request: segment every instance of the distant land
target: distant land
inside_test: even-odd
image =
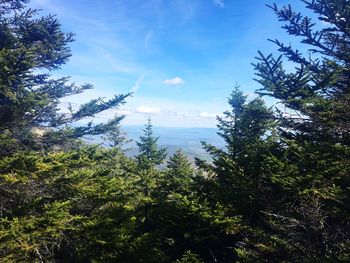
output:
[[[224,148],[224,142],[222,138],[217,135],[217,128],[187,128],[165,127],[153,126],[154,136],[159,137],[158,144],[160,148],[167,148],[168,156],[171,156],[176,150],[181,148],[186,155],[191,159],[197,157],[202,159],[209,160],[210,158],[206,151],[202,149],[201,140],[220,148]],[[125,153],[131,157],[138,153],[136,142],[143,133],[144,126],[133,126],[122,126],[122,130],[126,133],[128,138],[133,141],[124,148],[131,148]],[[88,139],[88,143],[102,143],[107,146],[108,142],[103,142],[100,138],[94,137]]]

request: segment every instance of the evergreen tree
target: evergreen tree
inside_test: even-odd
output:
[[[77,262],[104,261],[113,261],[116,250],[120,253],[119,259],[128,253],[129,247],[133,246],[138,249],[137,244],[133,244],[132,235],[136,222],[129,219],[134,215],[135,207],[137,203],[138,189],[135,189],[136,179],[131,172],[134,165],[133,161],[121,154],[117,154],[113,151],[92,146],[65,152],[53,152],[44,156],[37,152],[19,152],[0,160],[0,261],[7,262]]]
[[[107,244],[116,249],[115,244],[121,245],[120,251],[127,251],[133,241],[123,239],[123,235],[132,230],[134,224],[130,220],[129,208],[119,209],[128,203],[134,203],[134,181],[130,171],[135,170],[133,161],[114,150],[102,150],[97,147],[82,147],[72,150],[70,146],[75,143],[77,138],[86,135],[102,134],[119,123],[121,117],[117,117],[105,124],[76,126],[72,128],[71,123],[94,115],[102,111],[122,104],[128,95],[118,95],[110,100],[95,99],[83,105],[77,110],[70,109],[65,113],[60,112],[60,99],[66,96],[80,93],[93,87],[87,84],[79,87],[68,83],[68,78],[52,79],[49,72],[58,69],[68,60],[70,53],[68,45],[73,39],[72,33],[65,34],[56,18],[51,15],[40,17],[38,10],[26,9],[27,0],[2,0],[0,4],[0,234],[0,261],[9,262],[66,262],[70,261],[83,262],[100,260],[105,257],[109,261],[111,249],[106,249]],[[120,225],[112,231],[109,222],[119,220]],[[67,144],[67,152],[59,151]],[[110,229],[108,234],[101,229]],[[50,152],[54,145],[56,151]],[[115,213],[120,216],[116,220]],[[125,189],[123,193],[118,189]]]
[[[286,112],[277,111],[275,116],[259,97],[250,101],[236,86],[228,100],[230,108],[218,121],[219,134],[226,142],[224,150],[203,142],[204,147],[212,156],[212,163],[196,159],[197,165],[205,171],[200,177],[185,155],[179,150],[169,158],[166,169],[158,169],[166,157],[165,149],[160,149],[149,119],[137,145],[140,151],[135,160],[127,157],[118,149],[125,140],[118,124],[123,117],[116,117],[108,123],[97,125],[90,124],[73,128],[69,124],[123,103],[128,94],[119,95],[108,101],[97,99],[66,113],[59,113],[60,99],[66,96],[79,93],[92,87],[87,84],[79,87],[68,83],[68,78],[52,79],[48,71],[62,67],[71,54],[68,45],[72,40],[72,35],[63,33],[55,16],[38,17],[38,11],[24,8],[28,0],[0,0],[0,259],[5,262],[262,262],[348,262],[350,258],[350,169],[349,86],[350,2],[346,0],[324,0],[302,1],[325,22],[317,26],[310,19],[292,10],[290,6],[282,8],[271,6],[289,34],[302,38],[302,43],[310,47],[307,55],[274,39],[282,55],[276,59],[271,55],[265,57],[261,52],[255,67],[262,88],[257,92],[277,99],[287,108]],[[94,146],[67,147],[68,151],[61,150],[64,144],[71,146],[80,136],[102,134],[113,143],[114,148],[106,149]],[[287,72],[283,67],[283,57],[297,65],[295,72]]]
[[[281,21],[286,22],[283,28],[292,36],[301,37],[301,43],[305,44],[308,51],[307,56],[290,45],[286,45],[278,40],[270,40],[278,46],[282,55],[276,59],[271,55],[265,56],[260,52],[255,68],[259,78],[258,81],[263,87],[257,92],[263,95],[268,95],[279,99],[288,109],[289,117],[283,118],[285,126],[291,129],[296,135],[288,134],[293,137],[301,137],[310,140],[339,142],[349,145],[350,122],[349,117],[350,94],[348,82],[349,78],[349,37],[349,2],[345,0],[334,0],[328,1],[321,0],[303,1],[308,9],[317,14],[320,21],[328,24],[321,24],[324,29],[317,29],[314,21],[310,18],[292,10],[291,6],[279,9],[276,5],[270,6]],[[295,72],[287,73],[283,66],[283,57],[295,64],[296,68]]]
[[[175,152],[173,156],[170,157],[167,163],[167,167],[169,170],[169,174],[171,174],[175,176],[178,175],[185,177],[191,176],[193,173],[193,169],[191,168],[191,164],[189,160],[186,156],[182,151],[181,149],[180,149]]]
[[[306,7],[318,16],[318,24],[310,18],[294,11],[291,6],[279,8],[275,5],[270,6],[280,20],[285,23],[283,27],[289,35],[301,38],[301,42],[307,50],[307,54],[277,40],[272,41],[277,45],[281,56],[275,59],[272,55],[265,56],[260,52],[255,68],[259,82],[263,87],[257,91],[262,95],[271,96],[279,100],[286,108],[285,112],[280,112],[279,117],[281,122],[279,132],[284,153],[271,159],[267,168],[274,172],[274,182],[282,191],[280,198],[284,204],[283,209],[271,208],[266,214],[271,226],[290,248],[289,252],[297,261],[349,261],[350,233],[349,183],[350,179],[350,121],[349,107],[350,103],[349,75],[350,55],[350,2],[346,0],[304,0]],[[295,71],[289,73],[284,67],[283,59],[287,59],[295,65]]]
[[[141,168],[150,168],[156,165],[158,165],[162,163],[165,159],[167,154],[166,153],[166,149],[158,149],[157,140],[158,142],[159,137],[154,137],[153,132],[151,121],[151,119],[149,118],[144,130],[144,136],[140,136],[140,142],[136,142],[137,145],[139,149],[139,153],[136,157],[137,160]]]
[[[91,123],[87,125],[73,128],[67,125],[87,117],[92,117],[96,114],[107,109],[116,107],[123,103],[128,94],[124,95],[118,95],[107,101],[100,98],[91,101],[81,106],[78,110],[74,110],[70,107],[65,113],[60,112],[60,99],[66,96],[77,94],[93,87],[89,84],[78,86],[69,83],[67,77],[56,79],[50,78],[50,71],[58,69],[67,62],[70,56],[70,51],[68,44],[73,41],[73,34],[62,32],[60,24],[53,15],[38,17],[38,10],[32,9],[26,9],[27,0],[5,0],[0,2],[0,118],[1,146],[0,154],[5,155],[16,149],[46,148],[56,144],[63,144],[65,140],[75,139],[87,135],[101,134],[112,127],[120,119],[114,119],[110,123],[95,125]]]
[[[127,138],[127,134],[121,130],[121,127],[119,122],[117,122],[110,130],[106,131],[102,138],[108,142],[109,142],[109,146],[112,147],[119,149],[121,149],[126,145],[132,141],[132,140]]]
[[[203,143],[204,148],[213,156],[213,165],[206,165],[202,160],[197,160],[197,164],[202,167],[215,174],[215,179],[218,184],[217,194],[222,202],[233,207],[241,214],[244,213],[252,220],[252,215],[258,215],[262,205],[265,203],[262,194],[264,190],[263,186],[265,179],[263,172],[263,163],[264,155],[268,153],[270,149],[270,139],[273,140],[273,135],[274,119],[271,110],[265,106],[263,102],[259,97],[247,103],[247,97],[240,90],[236,86],[228,100],[231,110],[224,112],[224,117],[218,117],[218,133],[226,142],[226,149],[219,149],[207,143]],[[270,131],[271,135],[266,134]],[[249,217],[247,213],[250,213]]]
[[[154,227],[152,221],[152,212],[156,203],[156,192],[160,183],[160,179],[162,175],[162,173],[156,169],[156,166],[161,164],[166,157],[166,149],[158,149],[157,142],[159,138],[154,137],[153,132],[152,126],[150,117],[145,127],[143,136],[140,136],[140,142],[136,142],[139,149],[139,153],[136,157],[137,165],[137,169],[136,174],[140,177],[140,181],[138,185],[139,191],[143,194],[143,198],[140,204],[140,210],[142,221],[139,232],[141,235],[145,234],[153,236],[153,231]]]
[[[203,143],[204,148],[210,153],[213,159],[212,164],[197,159],[196,164],[207,172],[207,179],[204,183],[203,194],[213,204],[219,204],[225,207],[225,216],[238,217],[242,220],[234,235],[230,233],[221,238],[224,246],[235,247],[235,259],[240,261],[249,259],[253,261],[266,257],[279,246],[276,242],[270,239],[271,234],[264,227],[264,216],[261,212],[274,205],[275,201],[271,198],[273,192],[271,188],[271,173],[265,169],[265,162],[278,145],[275,135],[275,122],[272,110],[265,105],[260,97],[247,102],[247,96],[236,86],[228,100],[231,109],[223,113],[223,117],[218,117],[218,133],[226,142],[225,149],[220,149],[207,143]],[[225,252],[223,248],[217,256],[225,258]],[[247,238],[240,239],[241,235]]]
[[[191,168],[191,163],[184,153],[179,149],[171,156],[167,162],[167,169],[164,176],[162,179],[164,182],[160,190],[168,193],[173,192],[183,194],[187,194],[191,192],[191,187],[194,182],[193,177],[194,179],[194,171],[192,167]]]

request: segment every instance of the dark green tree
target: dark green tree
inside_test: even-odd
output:
[[[117,122],[110,130],[106,131],[102,138],[109,143],[109,146],[112,147],[125,150],[125,149],[122,148],[133,140],[127,138],[127,134],[121,130],[121,127],[119,122]]]
[[[140,141],[136,143],[139,149],[139,153],[136,157],[137,160],[141,168],[150,168],[161,164],[165,159],[167,154],[166,153],[166,149],[158,149],[158,145],[157,144],[159,137],[154,137],[151,121],[151,119],[149,118],[144,130],[144,135],[140,137]]]
[[[171,156],[167,162],[167,170],[165,171],[159,191],[160,192],[165,194],[169,194],[173,192],[181,194],[187,194],[191,193],[191,187],[193,186],[195,173],[190,161],[183,152],[179,149]]]
[[[259,97],[247,103],[247,97],[236,87],[229,98],[228,102],[230,106],[230,110],[225,112],[223,117],[218,117],[218,134],[225,140],[226,144],[225,149],[219,149],[206,143],[203,143],[204,148],[213,156],[213,165],[207,165],[200,160],[196,160],[199,167],[209,168],[208,172],[214,172],[219,188],[217,192],[220,196],[221,201],[228,205],[232,205],[240,213],[251,213],[249,218],[252,219],[252,214],[258,215],[262,205],[265,201],[261,195],[263,192],[263,183],[265,179],[263,173],[263,163],[264,155],[268,153],[269,149],[269,139],[273,139],[274,118],[271,109],[267,108],[264,103]]]
[[[107,109],[116,107],[121,104],[128,95],[118,95],[110,100],[95,99],[75,110],[69,107],[64,114],[61,110],[60,99],[66,96],[80,93],[93,87],[87,84],[79,87],[68,83],[68,78],[54,79],[50,78],[50,71],[56,70],[66,63],[70,55],[68,44],[73,40],[71,33],[65,34],[56,18],[51,15],[40,17],[39,10],[26,9],[27,0],[2,0],[0,4],[0,245],[0,261],[9,262],[28,262],[93,261],[95,257],[111,257],[101,244],[120,244],[126,229],[132,230],[129,211],[133,209],[122,208],[123,212],[119,208],[127,204],[133,196],[126,185],[133,181],[130,175],[134,162],[115,150],[103,150],[96,147],[83,147],[76,149],[69,147],[79,138],[85,135],[102,134],[119,123],[121,117],[117,117],[105,124],[76,126],[71,124]],[[119,214],[119,223],[127,225],[107,234],[100,229],[111,229],[108,223],[115,219],[115,214]],[[129,199],[118,189],[123,189],[129,194]],[[91,247],[100,253],[89,254]],[[130,246],[126,240],[124,251]],[[63,147],[69,151],[62,151]],[[55,151],[50,151],[55,146]]]
[[[193,168],[191,167],[191,163],[189,159],[186,156],[181,149],[179,149],[170,157],[167,163],[168,172],[170,176],[174,177],[175,181],[176,180],[176,176],[180,176],[185,178],[190,176],[193,175]]]
[[[274,97],[282,102],[287,107],[290,117],[283,118],[285,126],[297,132],[293,137],[301,137],[313,140],[339,142],[349,145],[350,122],[349,117],[350,93],[348,84],[349,74],[349,14],[349,2],[345,0],[336,0],[326,1],[319,0],[315,1],[303,1],[308,9],[316,13],[320,21],[318,28],[310,18],[292,10],[290,6],[279,9],[276,5],[270,6],[281,21],[287,23],[282,27],[292,36],[301,38],[301,43],[305,45],[308,55],[277,40],[270,40],[278,46],[281,56],[276,59],[272,55],[266,56],[260,53],[255,67],[259,83],[263,86],[257,93]],[[287,72],[283,67],[283,57],[296,65],[295,72]],[[329,26],[325,26],[322,22],[328,23]]]
[[[304,0],[306,7],[317,15],[316,20],[295,11],[289,6],[280,8],[275,5],[270,6],[280,20],[286,25],[282,26],[290,36],[300,38],[304,52],[276,40],[271,41],[276,44],[281,55],[277,58],[271,55],[265,56],[260,51],[255,66],[258,81],[263,87],[258,90],[258,94],[271,96],[279,100],[285,108],[284,112],[279,111],[280,127],[279,132],[284,151],[283,155],[275,155],[268,168],[274,170],[274,181],[284,193],[280,198],[284,203],[284,209],[266,211],[272,227],[280,237],[288,243],[295,260],[304,261],[349,261],[350,233],[349,217],[350,213],[349,199],[350,165],[350,115],[349,111],[350,99],[350,49],[350,2],[346,0]],[[284,59],[295,65],[295,70],[291,72],[284,68]]]
[[[91,101],[74,110],[70,107],[64,113],[59,111],[61,107],[60,99],[66,96],[77,94],[93,87],[89,84],[78,86],[69,83],[67,77],[56,79],[51,78],[50,72],[59,68],[67,62],[71,54],[68,44],[73,41],[73,34],[62,32],[60,24],[53,14],[40,17],[37,9],[26,9],[27,0],[5,0],[0,2],[0,109],[1,155],[7,154],[16,149],[46,148],[53,145],[62,144],[67,140],[79,138],[85,135],[94,135],[103,133],[120,120],[116,118],[107,124],[92,125],[91,121],[88,125],[72,128],[69,124],[81,120],[86,117],[92,117],[96,114],[107,109],[119,106],[129,94],[123,95],[117,95],[113,98],[106,101],[100,98]]]
[[[247,97],[236,86],[228,100],[230,109],[224,113],[222,117],[218,117],[218,133],[226,142],[225,148],[221,149],[206,143],[202,144],[213,159],[211,164],[198,159],[195,161],[199,167],[205,170],[207,179],[203,184],[202,194],[214,204],[218,203],[224,207],[226,216],[235,216],[241,218],[241,230],[239,235],[229,233],[221,238],[223,243],[217,258],[227,258],[225,246],[234,248],[231,255],[237,260],[244,260],[248,259],[255,261],[263,257],[278,246],[268,237],[271,233],[265,232],[264,214],[260,213],[273,204],[270,173],[265,168],[265,161],[277,145],[277,139],[275,135],[276,122],[271,109],[266,106],[261,98],[256,98],[248,102]],[[240,239],[243,235],[247,238]]]
[[[152,212],[157,202],[156,198],[157,194],[156,192],[160,183],[160,178],[162,177],[162,173],[157,170],[157,166],[161,164],[166,159],[166,149],[159,149],[157,142],[159,138],[154,136],[150,117],[144,129],[144,135],[140,137],[140,141],[136,143],[139,149],[139,153],[136,157],[137,169],[135,172],[140,178],[138,186],[139,192],[143,194],[140,204],[140,213],[139,220],[141,220],[139,232],[139,235],[149,235],[150,238],[156,238],[157,242],[159,242],[159,235],[153,232],[154,230],[154,226],[152,222]],[[157,244],[154,250],[157,250],[158,246]]]
[[[0,160],[0,257],[2,262],[72,262],[111,261],[128,262],[126,258],[130,257],[129,247],[131,246],[136,250],[144,248],[134,241],[134,230],[136,222],[132,220],[137,202],[138,190],[135,186],[138,182],[131,172],[134,168],[134,162],[120,153],[116,155],[115,150],[104,149],[94,146],[90,146],[76,150],[55,152],[44,155],[37,152],[19,152]]]

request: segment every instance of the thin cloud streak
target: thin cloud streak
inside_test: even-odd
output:
[[[144,74],[142,74],[137,80],[132,88],[131,88],[130,92],[135,93],[140,89],[140,86],[144,79]]]
[[[148,48],[151,38],[152,40],[153,35],[153,31],[150,30],[146,33],[145,38],[144,45],[146,49]]]

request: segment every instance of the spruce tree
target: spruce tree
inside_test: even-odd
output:
[[[320,0],[303,1],[309,9],[318,16],[319,23],[317,28],[314,20],[295,11],[290,6],[279,9],[276,5],[270,6],[280,20],[286,23],[283,27],[289,35],[301,38],[301,42],[307,50],[306,54],[277,40],[270,40],[276,44],[281,55],[276,59],[271,55],[265,56],[259,51],[258,61],[255,65],[258,81],[263,87],[257,91],[263,95],[271,96],[279,100],[286,106],[289,117],[283,118],[285,126],[296,132],[295,137],[303,137],[314,140],[338,142],[349,145],[350,120],[349,115],[350,96],[349,85],[349,49],[350,35],[349,31],[350,3],[346,0],[334,0],[328,1]],[[295,65],[295,72],[287,72],[283,66],[283,57]]]
[[[219,187],[216,193],[218,198],[224,203],[235,208],[238,213],[245,213],[252,221],[253,215],[257,216],[261,208],[265,201],[261,195],[263,191],[263,185],[265,180],[263,172],[263,162],[264,154],[268,153],[270,147],[268,138],[272,138],[274,124],[274,120],[271,109],[269,109],[259,97],[247,103],[247,96],[236,86],[228,100],[231,109],[225,112],[223,117],[218,117],[218,133],[226,142],[225,149],[219,149],[214,146],[204,142],[203,147],[213,156],[213,165],[207,164],[200,160],[196,160],[199,166],[207,169],[209,173],[214,173],[215,179]]]
[[[140,232],[143,233],[148,233],[153,227],[151,219],[151,216],[154,205],[156,202],[156,192],[160,183],[160,178],[163,174],[157,170],[157,165],[159,165],[165,160],[166,156],[166,149],[158,149],[157,142],[159,138],[154,136],[151,121],[149,117],[146,125],[145,123],[144,135],[140,137],[140,141],[136,143],[139,149],[139,153],[136,157],[137,165],[137,169],[136,173],[140,176],[140,181],[138,185],[140,193],[143,194],[141,203],[142,225]]]
[[[113,128],[120,120],[120,116],[104,124],[75,126],[71,124],[107,109],[116,107],[121,104],[128,95],[118,95],[110,100],[95,99],[75,110],[68,108],[65,113],[61,111],[60,99],[66,96],[80,93],[93,87],[89,84],[78,86],[69,83],[67,78],[53,79],[50,75],[51,71],[58,69],[66,63],[70,56],[69,44],[73,39],[73,35],[64,33],[56,17],[51,15],[40,17],[39,11],[26,8],[27,0],[2,0],[0,4],[0,259],[5,262],[55,262],[68,261],[87,262],[109,257],[100,243],[111,243],[121,245],[122,235],[133,229],[131,225],[121,227],[126,222],[131,222],[127,209],[118,210],[129,200],[119,189],[124,189],[132,200],[131,173],[134,162],[122,155],[94,146],[71,150],[72,146],[80,136],[101,134]],[[117,231],[104,232],[100,229],[110,229],[108,222],[115,220],[115,214],[122,214],[129,218],[125,221],[120,218],[121,224]],[[69,152],[59,151],[66,145]],[[55,147],[55,151],[48,151]]]
[[[115,119],[107,124],[92,125],[91,121],[88,125],[73,127],[68,125],[72,123],[94,115],[109,108],[118,107],[128,95],[117,95],[113,98],[106,101],[100,98],[92,100],[74,111],[70,106],[64,111],[59,111],[61,107],[60,99],[66,96],[77,94],[93,87],[89,84],[79,86],[69,83],[69,78],[65,77],[57,79],[51,77],[50,72],[58,69],[66,63],[71,55],[68,44],[73,41],[73,33],[63,33],[60,24],[54,15],[39,16],[39,10],[25,8],[28,0],[5,0],[0,2],[0,118],[1,146],[0,154],[5,155],[16,149],[31,149],[48,148],[53,145],[63,144],[65,140],[69,140],[79,138],[85,135],[93,135],[100,134],[111,128],[119,120]]]
[[[181,175],[185,177],[190,176],[193,172],[193,170],[191,168],[191,164],[189,160],[186,156],[182,151],[181,149],[180,149],[176,151],[173,156],[170,157],[168,162],[167,163],[167,168],[169,169],[170,173],[174,175],[175,176],[176,174]]]
[[[128,150],[122,148],[133,140],[127,138],[127,134],[121,130],[121,127],[119,122],[116,122],[110,130],[106,131],[104,135],[102,137],[104,140],[108,142],[110,147],[116,148],[120,150],[122,149],[124,150]]]
[[[281,144],[285,152],[281,155],[272,157],[269,168],[274,171],[274,183],[284,191],[280,198],[284,204],[283,209],[270,209],[266,214],[272,228],[290,247],[290,252],[298,261],[349,261],[350,231],[349,183],[350,177],[350,110],[349,68],[350,62],[350,2],[346,0],[304,0],[306,7],[317,15],[318,22],[293,10],[291,6],[279,8],[275,5],[269,6],[284,24],[284,28],[290,36],[299,38],[306,52],[299,51],[289,44],[285,44],[278,40],[271,40],[276,44],[281,55],[277,59],[272,55],[263,55],[260,51],[255,66],[257,81],[263,86],[257,92],[262,95],[272,96],[280,101],[285,108],[284,112],[280,111],[278,117],[281,121],[279,132]],[[295,65],[295,70],[291,72],[285,69],[284,59]]]
[[[273,235],[265,227],[264,211],[279,202],[273,199],[274,188],[271,184],[271,172],[265,167],[270,155],[278,149],[278,141],[275,135],[276,122],[271,108],[267,107],[261,98],[256,98],[250,101],[236,86],[228,100],[230,109],[224,113],[222,117],[218,117],[218,133],[225,141],[225,147],[221,149],[207,143],[203,142],[203,146],[212,157],[212,164],[199,159],[195,160],[198,166],[206,171],[206,179],[203,183],[203,195],[213,204],[220,204],[225,210],[225,216],[240,218],[241,222],[234,235],[229,233],[222,238],[223,246],[235,247],[232,257],[238,261],[256,261],[269,258],[273,251],[279,250],[280,244],[273,239]],[[218,256],[226,257],[226,251],[222,250]],[[241,239],[242,235],[246,238]]]
[[[190,192],[191,183],[193,185],[194,170],[191,166],[191,163],[182,150],[177,150],[169,159],[167,162],[167,170],[165,173],[165,177],[163,178],[164,182],[164,186],[159,190],[169,192],[173,191],[177,193],[185,194]]]
[[[145,126],[144,130],[144,135],[140,137],[140,141],[136,143],[139,149],[139,153],[136,157],[137,160],[141,168],[150,168],[161,164],[165,159],[167,154],[166,153],[166,149],[158,149],[158,145],[157,144],[159,137],[154,137],[153,132],[151,121],[150,117],[147,123]]]

